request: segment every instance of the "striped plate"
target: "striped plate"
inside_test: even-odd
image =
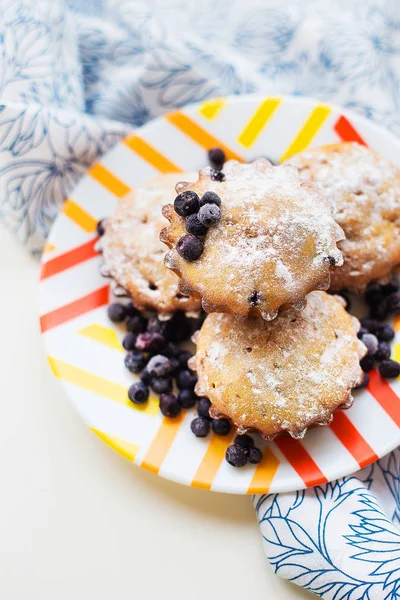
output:
[[[369,145],[400,166],[400,145],[393,137],[368,121],[337,108],[311,100],[286,97],[237,97],[213,100],[169,114],[150,123],[118,145],[88,171],[67,201],[53,228],[42,259],[41,280],[41,327],[51,369],[62,384],[73,405],[96,435],[132,462],[161,476],[192,486],[211,490],[235,493],[282,492],[316,485],[351,473],[384,455],[400,443],[400,381],[387,383],[374,371],[368,391],[360,392],[352,409],[337,414],[331,426],[310,431],[302,442],[284,436],[265,446],[263,461],[257,466],[249,466],[241,470],[230,467],[224,460],[225,449],[231,438],[211,437],[201,440],[191,434],[189,426],[192,415],[186,414],[175,420],[161,417],[154,397],[142,408],[129,403],[126,390],[134,377],[124,369],[121,342],[122,330],[111,325],[106,316],[106,308],[110,295],[109,288],[99,274],[100,258],[95,250],[97,220],[113,213],[118,200],[132,188],[161,173],[191,171],[205,164],[205,149],[216,146],[223,147],[228,157],[246,161],[261,155],[280,161],[307,147],[351,139]],[[400,345],[394,349],[400,359]]]

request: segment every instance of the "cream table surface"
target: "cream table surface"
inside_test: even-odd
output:
[[[59,385],[52,377],[44,356],[38,325],[38,264],[0,224],[0,274],[1,278],[0,315],[0,597],[9,600],[107,600],[123,597],[146,599],[164,598],[178,600],[228,597],[232,600],[250,598],[282,600],[316,597],[274,576],[264,555],[260,536],[250,498],[205,492],[171,483],[133,466],[108,448],[90,432],[73,410]]]

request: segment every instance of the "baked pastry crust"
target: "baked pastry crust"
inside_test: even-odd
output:
[[[363,374],[359,361],[367,353],[366,346],[358,339],[359,321],[345,311],[343,298],[316,291],[309,294],[307,306],[302,312],[291,309],[280,314],[275,320],[268,322],[259,318],[244,319],[236,316],[216,313],[208,315],[197,337],[197,353],[189,362],[189,366],[197,371],[198,381],[195,390],[199,396],[207,396],[211,402],[210,415],[215,418],[227,417],[234,423],[240,434],[254,430],[268,440],[285,431],[295,438],[302,438],[308,427],[314,424],[325,425],[330,423],[336,409],[349,407],[353,404],[352,389],[363,381]]]
[[[177,252],[176,245],[179,239],[186,234],[185,219],[176,213],[171,203],[164,207],[163,213],[171,224],[161,232],[160,238],[171,249],[165,258],[165,264],[181,277],[179,288],[181,292],[201,298],[203,309],[208,312],[221,312],[243,316],[259,314],[266,320],[274,319],[281,308],[292,306],[302,310],[306,303],[305,296],[312,290],[329,288],[332,265],[342,264],[342,256],[336,245],[337,241],[343,239],[343,232],[334,220],[332,203],[320,195],[313,185],[300,178],[296,169],[289,166],[274,167],[264,158],[245,165],[230,160],[224,167],[225,181],[216,181],[210,168],[200,171],[198,180],[194,183],[180,182],[176,188],[177,193],[192,189],[200,197],[208,190],[218,194],[221,200],[221,222],[210,228],[204,238],[204,253],[195,261],[184,260]]]
[[[374,281],[384,284],[389,282],[393,267],[400,263],[400,170],[371,149],[356,143],[340,143],[312,149],[290,158],[287,162],[299,169],[301,177],[313,182],[325,197],[335,202],[337,209],[335,217],[337,222],[344,230],[346,238],[338,244],[343,254],[344,264],[331,272],[331,289],[335,291],[346,288],[356,293],[362,293],[369,282]]]

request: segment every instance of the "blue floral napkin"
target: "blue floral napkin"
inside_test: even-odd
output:
[[[350,107],[400,134],[400,11],[398,0],[262,0],[205,0],[196,3],[185,0],[71,0],[66,4],[56,0],[3,0],[0,5],[0,69],[1,91],[0,120],[0,217],[32,252],[40,252],[50,226],[66,196],[92,162],[135,127],[164,112],[208,97],[255,92],[304,94]],[[400,492],[400,453],[396,451],[354,476],[304,492],[257,497],[255,503],[268,559],[277,573],[328,599],[400,599],[400,536],[398,531]]]

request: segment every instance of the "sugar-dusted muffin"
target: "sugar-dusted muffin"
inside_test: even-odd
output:
[[[174,193],[174,186],[179,178],[179,174],[168,174],[151,181],[142,188],[137,188],[121,200],[113,217],[105,222],[105,233],[101,240],[104,263],[102,269],[103,273],[110,276],[130,295],[135,306],[140,310],[150,309],[166,314],[179,310],[188,312],[200,310],[200,303],[198,299],[185,296],[178,289],[178,277],[163,265],[165,249],[159,239],[159,235],[166,222],[162,215],[162,207]],[[197,174],[185,174],[186,178],[196,180]]]
[[[217,173],[208,168],[200,171],[198,180],[194,183],[179,183],[176,189],[178,196],[173,203],[166,206],[162,212],[171,224],[161,232],[161,238],[171,250],[166,256],[164,263],[181,277],[179,289],[183,293],[201,298],[203,308],[208,312],[221,312],[243,316],[257,314],[268,320],[275,318],[280,308],[295,307],[302,310],[306,303],[305,296],[314,289],[328,289],[332,267],[342,264],[342,256],[335,243],[343,238],[342,231],[335,221],[332,203],[321,196],[314,186],[300,178],[296,169],[289,166],[274,167],[265,159],[259,159],[248,165],[231,161],[225,164],[223,173]]]
[[[255,429],[266,439],[271,439],[281,432],[286,431],[293,437],[302,438],[310,424],[327,425],[338,408],[348,408],[353,402],[351,390],[362,382],[363,375],[359,362],[368,350],[357,337],[359,322],[345,311],[343,298],[316,291],[308,296],[307,307],[301,312],[291,309],[280,314],[275,320],[268,322],[260,318],[244,319],[233,315],[221,314],[208,315],[197,337],[197,353],[189,362],[190,368],[197,370],[198,380],[195,390],[198,395],[208,397],[211,402],[210,415],[215,418],[228,417],[242,434]]]
[[[347,288],[357,293],[362,293],[369,282],[376,280],[383,284],[389,281],[392,268],[400,262],[400,170],[367,147],[356,143],[339,143],[309,150],[290,158],[287,162],[298,168],[302,177],[313,182],[327,199],[337,203],[336,221],[344,230],[346,239],[340,242],[339,247],[343,253],[344,265],[332,271],[331,282],[331,290]]]

